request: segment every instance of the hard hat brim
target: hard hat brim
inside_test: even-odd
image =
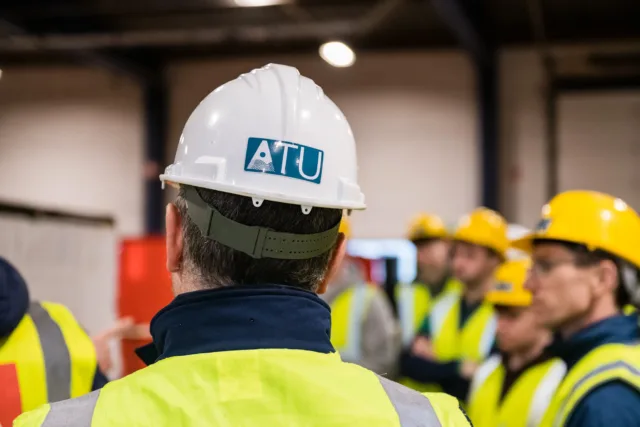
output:
[[[443,232],[439,233],[422,233],[410,235],[408,236],[408,240],[415,243],[418,242],[429,240],[444,239],[446,239],[450,237],[447,232]]]
[[[494,305],[499,305],[513,307],[526,307],[531,305],[532,300],[532,296],[527,293],[519,293],[517,294],[499,291],[489,291],[485,297],[486,301]]]
[[[511,248],[520,250],[528,254],[532,254],[533,250],[533,243],[536,237],[536,234],[532,232],[527,234],[520,238],[511,241],[510,246]]]
[[[191,179],[165,174],[161,174],[159,178],[162,182],[174,186],[185,185],[248,197],[252,197],[275,202],[320,208],[337,209],[365,210],[367,205],[363,202],[345,201],[342,203],[332,203],[311,197],[292,197],[284,194],[267,192],[250,189],[243,189],[236,186],[219,183],[214,183],[197,179]]]

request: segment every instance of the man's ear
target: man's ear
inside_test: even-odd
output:
[[[324,279],[317,289],[317,294],[322,294],[326,292],[328,285],[336,274],[341,265],[346,253],[346,239],[344,233],[339,233],[337,238],[336,245],[329,263],[328,267],[327,272]]]
[[[169,203],[166,208],[166,216],[165,220],[166,226],[166,244],[167,266],[167,270],[172,273],[178,272],[181,268],[183,256],[183,243],[182,220],[180,213],[176,205],[172,203]]]
[[[609,260],[600,261],[598,280],[595,280],[593,290],[596,295],[608,294],[615,290],[619,281],[618,270],[614,262]]]

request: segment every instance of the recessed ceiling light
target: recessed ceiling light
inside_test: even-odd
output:
[[[325,43],[320,47],[319,52],[320,55],[326,62],[335,67],[350,67],[355,61],[355,53],[349,46],[342,42],[335,41]]]

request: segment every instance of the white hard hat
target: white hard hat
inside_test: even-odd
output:
[[[301,205],[304,213],[308,213],[314,207],[345,209],[365,209],[364,196],[357,181],[357,163],[354,136],[346,118],[340,110],[311,79],[301,76],[296,68],[274,64],[269,64],[218,87],[199,104],[188,119],[180,138],[175,160],[159,178],[164,182],[182,184],[252,197],[257,207],[265,200]]]
[[[509,224],[507,228],[507,236],[510,242],[519,239],[532,231],[528,228],[518,224]],[[527,253],[518,249],[511,248],[507,250],[506,255],[507,259],[513,260],[520,259],[529,257]]]

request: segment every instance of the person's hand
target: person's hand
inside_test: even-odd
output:
[[[414,341],[412,348],[412,353],[416,356],[421,357],[425,359],[434,359],[435,357],[433,350],[432,345],[429,339],[425,337],[419,336]]]
[[[470,360],[463,360],[460,366],[460,373],[462,377],[466,379],[470,379],[473,377],[479,366],[479,363],[474,362]]]
[[[148,324],[135,324],[134,319],[130,317],[120,319],[109,329],[103,331],[92,338],[96,352],[99,367],[104,373],[112,369],[113,363],[111,356],[110,341],[114,339],[124,339],[146,340],[151,338]]]

